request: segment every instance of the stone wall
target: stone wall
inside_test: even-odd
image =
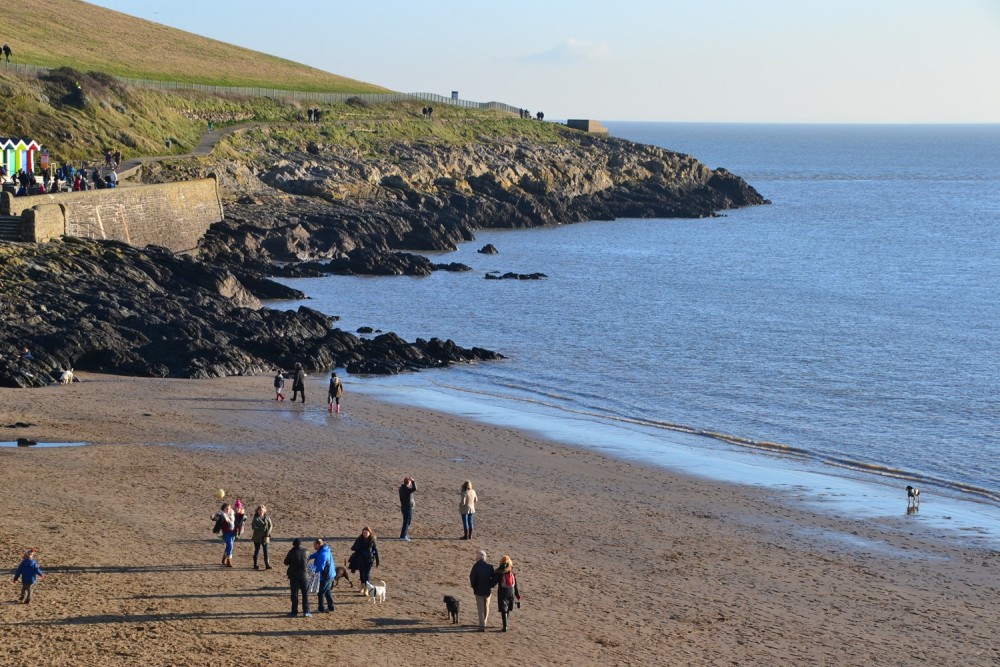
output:
[[[22,212],[22,225],[28,241],[39,242],[46,242],[64,235],[65,231],[66,211],[64,206],[57,204],[42,204]]]
[[[66,236],[116,240],[140,247],[152,244],[164,247],[174,252],[183,252],[195,249],[210,225],[223,219],[223,211],[215,176],[205,179],[164,184],[127,186],[110,189],[18,197],[5,192],[0,207],[0,212],[9,215],[21,215],[26,211],[45,205],[57,204],[63,215],[63,228]],[[51,233],[53,210],[46,205],[44,234]]]

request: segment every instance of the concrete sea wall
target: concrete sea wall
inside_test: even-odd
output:
[[[15,197],[5,191],[0,205],[0,214],[21,216],[34,240],[40,242],[57,236],[60,226],[64,235],[85,238],[118,240],[139,247],[152,244],[164,247],[174,252],[193,251],[210,225],[223,219],[223,211],[215,176],[206,179],[153,185],[141,185],[91,191]]]

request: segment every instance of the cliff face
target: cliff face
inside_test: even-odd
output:
[[[562,141],[545,143],[492,139],[460,146],[421,142],[392,144],[376,156],[355,150],[312,143],[300,150],[271,155],[250,167],[252,177],[238,167],[222,183],[240,183],[243,196],[226,204],[227,222],[214,228],[203,244],[203,257],[227,263],[250,265],[262,270],[271,260],[288,261],[342,258],[360,250],[447,250],[473,238],[475,229],[495,227],[520,228],[624,217],[658,218],[711,216],[717,211],[768,202],[747,183],[724,169],[711,170],[690,156],[622,140],[567,131]],[[255,177],[260,185],[248,196],[244,186]]]

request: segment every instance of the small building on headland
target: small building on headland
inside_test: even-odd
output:
[[[30,174],[34,173],[36,156],[41,147],[35,140],[13,137],[0,137],[0,164],[6,167],[8,174],[16,174],[22,169]]]
[[[590,133],[601,134],[608,134],[609,132],[608,128],[598,121],[589,119],[570,119],[565,122],[568,127]]]

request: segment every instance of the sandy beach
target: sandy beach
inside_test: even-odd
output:
[[[0,429],[0,442],[23,436],[51,442],[87,442],[86,447],[2,448],[0,555],[11,573],[25,548],[34,547],[46,575],[30,605],[17,604],[18,587],[8,583],[0,609],[0,664],[227,665],[339,664],[354,665],[996,665],[1000,660],[997,553],[949,543],[917,531],[885,531],[872,523],[817,514],[760,489],[718,484],[628,463],[503,429],[346,394],[343,415],[327,414],[321,378],[310,378],[306,405],[274,402],[269,377],[193,381],[138,379],[84,374],[82,383],[34,390],[0,389],[0,424],[29,423],[30,427]],[[373,577],[387,581],[388,601],[376,606],[342,583],[334,590],[337,612],[291,619],[283,559],[293,537],[327,537],[339,564],[344,564],[352,542],[366,524],[378,535],[382,564]],[[251,508],[265,502],[275,522],[271,572],[252,569],[250,540],[237,542],[233,569],[221,567],[222,543],[210,531],[219,487]],[[504,553],[513,557],[524,600],[504,635],[493,598],[489,632],[479,634],[468,574],[480,547],[495,564]],[[418,487],[411,543],[397,540],[400,518],[396,487],[405,475],[415,477]],[[479,493],[474,540],[460,541],[459,488],[469,478]],[[461,599],[460,625],[450,624],[441,598],[448,593]],[[878,549],[859,548],[857,542],[877,543]]]

